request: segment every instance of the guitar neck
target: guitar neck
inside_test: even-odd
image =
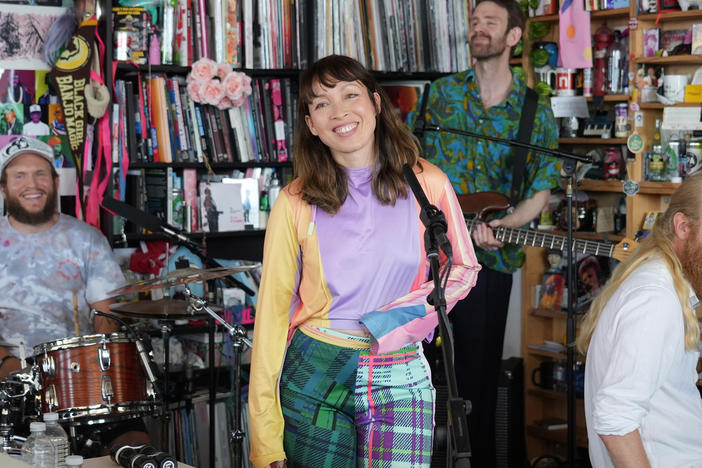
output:
[[[500,226],[493,229],[495,238],[501,242],[555,249],[563,251],[566,250],[567,236],[545,233],[538,231]],[[611,243],[573,238],[573,251],[591,255],[597,255],[613,257],[616,245]],[[474,227],[480,221],[472,220],[465,220],[468,228],[471,232]]]

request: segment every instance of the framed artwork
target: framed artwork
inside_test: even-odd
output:
[[[42,52],[49,30],[54,22],[68,10],[62,7],[32,6],[4,3],[0,3],[0,68],[6,68],[36,70],[47,70],[51,67],[44,61]]]
[[[385,91],[400,117],[403,122],[406,121],[407,116],[415,105],[421,99],[425,84],[431,83],[427,80],[411,80],[409,81],[397,81],[385,83],[381,83],[381,86]]]

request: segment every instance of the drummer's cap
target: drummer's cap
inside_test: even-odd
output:
[[[0,177],[4,172],[5,168],[15,159],[20,156],[29,153],[36,154],[45,158],[50,163],[53,168],[54,164],[54,153],[52,147],[45,143],[35,138],[25,136],[21,136],[12,140],[0,150]]]

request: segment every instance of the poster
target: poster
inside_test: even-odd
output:
[[[60,7],[34,6],[0,3],[0,68],[7,68],[41,70],[47,70],[51,67],[43,60],[43,47],[50,28],[54,21],[68,10]]]

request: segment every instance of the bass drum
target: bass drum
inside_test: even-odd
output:
[[[114,333],[109,335],[102,334],[63,339],[38,345],[34,349],[35,361],[40,371],[42,411],[47,412],[57,412],[61,421],[77,425],[101,424],[107,422],[138,417],[152,413],[155,405],[155,391],[146,378],[137,353],[135,342],[122,333]]]

